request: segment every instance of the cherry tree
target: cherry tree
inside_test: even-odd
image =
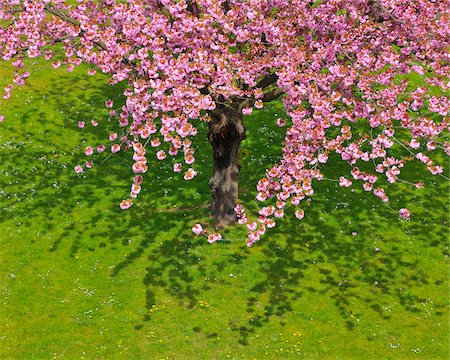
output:
[[[130,207],[140,191],[149,156],[182,158],[172,169],[190,180],[197,174],[194,153],[198,125],[202,122],[209,124],[208,139],[212,147],[213,169],[210,184],[212,198],[211,211],[220,226],[235,222],[246,223],[249,231],[246,245],[250,246],[282,217],[287,206],[293,206],[297,219],[304,217],[303,203],[314,193],[313,182],[324,179],[322,170],[333,153],[349,166],[338,180],[341,187],[361,186],[385,202],[389,200],[386,190],[379,183],[384,176],[389,184],[402,180],[399,174],[407,162],[417,160],[432,173],[443,175],[443,168],[434,162],[430,154],[438,148],[450,155],[450,143],[445,141],[443,132],[448,131],[449,47],[449,7],[445,0],[333,0],[321,1],[293,0],[134,0],[125,2],[117,0],[37,1],[0,0],[0,57],[15,67],[15,74],[2,97],[7,99],[15,87],[24,84],[29,76],[26,58],[44,57],[55,68],[63,66],[69,71],[84,62],[90,65],[89,74],[94,75],[97,70],[109,75],[110,84],[127,83],[124,106],[116,110],[112,101],[105,99],[111,115],[116,117],[123,134],[111,133],[104,145],[86,147],[86,156],[105,151],[117,152],[132,149],[134,178],[129,198],[120,203],[123,209]],[[254,108],[258,109],[278,98],[284,103],[287,118],[274,119],[280,127],[288,123],[280,162],[266,171],[266,176],[258,182],[256,199],[263,204],[255,221],[248,219],[242,206],[238,203],[239,147],[246,134],[245,121],[258,121],[258,117],[248,117]],[[407,81],[409,73],[417,73],[427,82],[426,86],[414,86]],[[81,172],[92,166],[92,160],[77,166],[74,171]],[[401,208],[398,215],[408,219],[409,210]],[[209,234],[209,242],[220,240],[220,234]],[[198,223],[192,230],[199,235],[203,230]],[[422,187],[419,177],[413,186]],[[268,141],[262,133],[260,141]]]

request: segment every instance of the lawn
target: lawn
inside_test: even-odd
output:
[[[141,195],[132,208],[123,212],[118,205],[128,194],[132,177],[130,153],[100,157],[93,169],[78,176],[73,170],[74,166],[85,161],[84,147],[105,142],[109,130],[117,128],[114,120],[110,121],[102,103],[109,97],[120,103],[122,88],[108,86],[103,76],[88,77],[84,66],[69,74],[63,70],[53,71],[38,62],[26,87],[17,90],[9,101],[0,102],[0,108],[6,119],[0,127],[0,359],[293,359],[447,359],[449,355],[448,326],[448,204],[449,184],[444,178],[427,175],[421,165],[411,165],[404,176],[417,181],[416,172],[423,173],[425,189],[415,189],[405,184],[391,186],[391,208],[407,207],[412,211],[411,221],[401,221],[396,213],[372,195],[359,190],[341,189],[333,180],[316,184],[316,193],[301,222],[290,215],[251,248],[245,247],[243,226],[225,230],[223,241],[210,245],[204,237],[195,237],[190,230],[197,221],[207,225],[209,194],[207,182],[211,172],[211,162],[205,126],[200,126],[195,165],[200,175],[188,183],[172,171],[171,160],[161,163],[152,159]],[[246,118],[248,137],[242,145],[240,189],[242,202],[251,209],[255,209],[256,181],[281,155],[282,130],[275,125],[275,119],[283,113],[279,103]],[[343,164],[334,160],[327,171],[328,179],[343,175]],[[6,64],[0,66],[0,87],[5,86],[10,73]],[[86,128],[78,129],[77,122],[86,120]],[[91,118],[99,121],[99,127],[90,126]]]

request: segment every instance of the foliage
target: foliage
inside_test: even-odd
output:
[[[403,180],[400,176],[406,163],[415,160],[424,163],[431,174],[443,174],[443,169],[428,153],[449,153],[450,147],[443,137],[448,127],[448,98],[444,93],[448,88],[448,59],[449,15],[444,2],[367,0],[314,2],[277,0],[265,1],[200,0],[160,1],[38,1],[0,0],[0,56],[16,68],[12,83],[5,87],[4,99],[8,99],[16,86],[23,85],[30,76],[25,60],[42,56],[51,61],[54,68],[64,65],[69,72],[84,61],[92,66],[87,72],[92,75],[99,69],[108,75],[110,84],[126,83],[123,93],[125,100],[118,104],[109,98],[105,104],[111,117],[117,117],[120,130],[109,133],[109,143],[86,145],[85,152],[88,157],[107,150],[114,154],[129,151],[134,161],[131,167],[135,174],[129,198],[121,202],[121,209],[128,209],[140,192],[154,147],[157,160],[164,161],[169,156],[175,159],[174,172],[182,172],[186,181],[196,176],[193,140],[202,122],[210,122],[212,114],[220,120],[226,108],[246,116],[282,95],[286,116],[277,120],[279,125],[289,123],[282,145],[283,156],[258,182],[256,200],[263,202],[257,221],[248,220],[243,207],[237,203],[236,210],[239,221],[249,228],[247,245],[252,246],[292,205],[296,218],[302,219],[317,182],[324,179],[324,166],[334,157],[339,157],[344,165],[338,181],[340,186],[349,187],[356,183],[385,202],[390,200],[381,179],[391,183]],[[413,73],[421,74],[429,86],[408,87],[408,78],[399,75]],[[85,164],[74,166],[79,175],[95,164],[89,159]],[[408,220],[411,211],[401,206],[399,215]],[[424,184],[415,176],[410,183],[419,189]],[[219,234],[209,234],[210,242],[220,239]],[[83,128],[86,122],[82,118],[78,125]],[[223,116],[223,127],[230,120]],[[262,142],[269,140],[260,132]]]

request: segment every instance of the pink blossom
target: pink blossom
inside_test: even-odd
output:
[[[134,173],[144,173],[148,170],[148,166],[147,166],[145,161],[137,161],[132,165],[132,169]]]
[[[189,154],[185,156],[185,162],[186,164],[190,164],[194,163],[195,159],[192,155]]]
[[[190,180],[194,178],[197,174],[197,173],[194,169],[190,168],[189,168],[184,175],[184,179],[186,180]]]
[[[103,145],[101,144],[97,146],[97,152],[100,153],[104,152],[106,149],[107,148]]]
[[[78,127],[82,129],[83,128],[85,127],[85,122],[83,121],[79,121],[78,123]]]
[[[353,184],[352,183],[351,181],[347,179],[342,176],[339,179],[339,185],[343,187],[349,187]]]
[[[172,146],[169,149],[169,155],[172,156],[176,156],[178,153],[178,149]]]
[[[275,209],[274,216],[277,218],[282,218],[284,215],[284,211],[281,209],[277,209],[276,211]]]
[[[286,120],[282,118],[278,118],[277,121],[277,126],[282,127],[284,127],[286,124]]]
[[[119,144],[115,144],[111,146],[111,151],[112,153],[116,153],[120,151],[120,146]]]
[[[199,235],[203,230],[203,229],[201,225],[197,223],[198,224],[196,224],[192,227],[192,231],[195,235]]]
[[[96,120],[92,119],[91,122],[92,126],[97,127],[98,126],[98,122]]]
[[[263,102],[261,100],[257,100],[254,105],[256,107],[254,108],[261,109],[263,108]]]
[[[124,210],[130,208],[133,204],[132,199],[128,198],[130,199],[123,200],[120,205],[120,208]]]
[[[94,151],[92,147],[91,146],[87,146],[89,147],[86,147],[85,152],[86,155],[88,156],[92,155]]]
[[[420,147],[420,142],[417,141],[417,139],[412,139],[409,144],[410,147],[414,149],[416,149]]]
[[[76,165],[74,168],[74,171],[79,174],[83,172],[84,171],[83,169],[80,165]]]
[[[296,213],[295,214],[296,218],[300,220],[304,218],[304,210],[298,210],[294,212]]]
[[[0,122],[3,122],[4,120],[4,116],[2,115],[0,115]]]
[[[166,158],[166,154],[163,150],[159,150],[156,154],[156,156],[158,160],[162,160]]]
[[[214,242],[222,240],[222,235],[221,235],[217,233],[213,233],[208,236],[208,242],[210,243],[214,243]]]
[[[410,215],[410,211],[409,210],[405,208],[401,208],[399,211],[399,216],[404,219],[409,219]]]
[[[246,107],[242,109],[242,113],[245,115],[249,115],[252,114],[253,110],[251,107]]]
[[[180,163],[175,163],[173,166],[173,171],[178,173],[182,171],[182,164]]]
[[[419,182],[413,185],[417,188],[424,188],[424,183],[423,182]]]
[[[118,134],[113,132],[110,132],[109,136],[109,140],[111,141],[115,141],[118,137]]]
[[[327,162],[328,160],[328,155],[326,153],[322,153],[318,155],[318,162],[323,164]]]
[[[113,101],[109,99],[109,101],[108,99],[105,103],[106,108],[112,108],[113,106]]]
[[[255,231],[253,231],[248,233],[248,238],[252,243],[256,242],[260,240],[260,234],[257,232]]]
[[[276,226],[276,222],[272,219],[267,219],[266,224],[267,228],[272,228]],[[266,231],[262,232],[265,233],[265,232]]]
[[[141,185],[143,181],[143,177],[141,175],[137,175],[133,177],[133,183],[137,185]]]
[[[257,223],[253,221],[251,221],[246,224],[248,225],[246,225],[249,230],[253,231],[257,229]]]
[[[151,146],[154,147],[158,147],[161,143],[160,139],[158,138],[154,138],[156,139],[152,139],[151,142]]]
[[[93,161],[87,161],[85,164],[86,168],[92,168],[93,164]]]

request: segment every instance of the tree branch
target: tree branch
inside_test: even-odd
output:
[[[261,81],[257,83],[256,88],[262,88],[262,89],[273,84],[275,84],[278,79],[278,77],[275,72],[272,74],[268,75],[261,80]]]
[[[280,88],[276,88],[264,94],[264,95],[262,99],[263,102],[269,102],[279,97],[284,94],[284,90]]]

